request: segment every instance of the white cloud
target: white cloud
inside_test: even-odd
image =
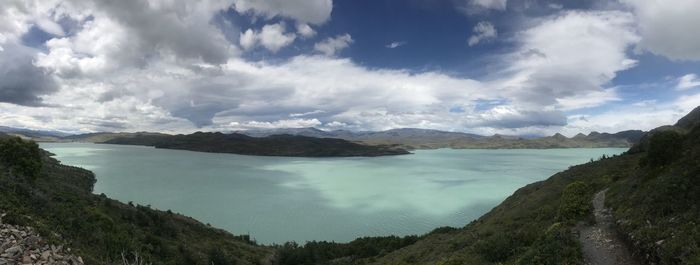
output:
[[[455,3],[456,8],[460,11],[468,15],[472,15],[480,13],[487,12],[491,10],[495,10],[502,11],[507,8],[507,0],[456,0]]]
[[[237,122],[232,122],[224,126],[221,126],[222,129],[231,130],[263,129],[290,128],[300,128],[317,127],[323,124],[317,119],[286,119],[284,120],[278,120],[270,122],[268,121],[249,121],[241,123]]]
[[[678,81],[676,88],[678,90],[685,90],[700,86],[700,80],[697,75],[693,74],[688,74],[679,78]]]
[[[473,29],[474,34],[469,38],[468,43],[469,46],[473,46],[477,44],[482,41],[494,39],[497,37],[497,31],[493,24],[489,22],[485,21],[480,21]]]
[[[517,104],[534,108],[546,106],[550,108],[573,109],[580,107],[589,107],[602,104],[615,98],[613,90],[603,90],[618,72],[634,66],[636,62],[627,57],[626,50],[639,40],[633,25],[633,17],[628,13],[613,11],[591,11],[589,12],[567,12],[543,21],[537,25],[516,35],[521,46],[505,60],[506,68],[500,75],[506,77],[491,82],[493,86],[509,91],[510,98]],[[601,102],[597,103],[590,101],[585,102],[574,98],[593,95]]]
[[[235,10],[240,13],[251,13],[256,15],[263,16],[270,19],[276,16],[281,16],[291,18],[299,22],[317,24],[322,24],[329,20],[333,5],[332,0],[234,0]]]
[[[610,88],[612,89],[608,89],[597,91],[589,91],[584,94],[574,96],[559,98],[556,99],[558,107],[562,110],[573,110],[586,108],[599,106],[612,101],[618,101],[622,100],[617,94],[615,88]]]
[[[350,44],[354,42],[351,35],[347,34],[339,35],[335,37],[330,37],[322,41],[315,44],[314,49],[328,56],[332,56],[344,49],[349,47]]]
[[[286,33],[286,28],[285,24],[280,22],[280,23],[265,25],[260,32],[249,29],[240,34],[239,43],[244,50],[249,50],[253,48],[258,44],[259,44],[274,53],[278,52],[282,48],[292,44],[296,38],[296,34],[292,33]]]
[[[57,23],[47,18],[40,18],[36,20],[36,22],[37,26],[44,31],[51,34],[58,36],[63,36],[66,34],[65,33],[62,27]]]
[[[248,50],[252,48],[256,45],[257,41],[257,34],[254,30],[250,29],[248,29],[244,32],[240,32],[239,42],[242,48],[246,50]]]
[[[632,7],[637,19],[642,40],[639,46],[640,48],[659,55],[665,56],[673,60],[692,60],[696,61],[700,60],[700,18],[700,1],[694,0],[677,0],[673,1],[657,0],[649,0],[645,1],[633,0],[621,0]]]
[[[310,26],[306,23],[297,23],[296,25],[297,33],[303,37],[304,38],[311,38],[315,36],[316,35],[316,31]]]
[[[249,61],[238,56],[237,44],[247,51],[260,45],[274,52],[292,44],[297,36],[309,36],[318,21],[327,21],[329,14],[312,19],[290,14],[291,10],[274,9],[287,5],[287,1],[235,1],[249,6],[236,6],[237,10],[267,17],[282,16],[295,19],[295,29],[288,31],[282,23],[267,25],[260,29],[234,30],[227,35],[236,45],[231,44],[220,28],[211,24],[213,17],[231,5],[225,1],[194,2],[177,0],[157,1],[76,1],[61,7],[61,11],[41,6],[50,1],[12,1],[12,5],[22,5],[23,9],[12,8],[4,1],[0,10],[0,45],[7,51],[15,51],[21,37],[41,17],[57,22],[62,15],[78,24],[67,37],[58,35],[46,43],[46,51],[31,50],[24,59],[29,72],[42,73],[57,86],[45,86],[20,99],[25,106],[0,102],[0,123],[26,127],[75,131],[115,130],[120,131],[148,130],[174,132],[239,128],[316,127],[341,129],[378,130],[402,127],[413,127],[485,133],[548,133],[564,129],[570,131],[593,128],[610,131],[631,127],[643,118],[643,127],[667,123],[689,105],[698,104],[698,95],[686,96],[666,105],[654,101],[636,109],[624,109],[619,113],[631,113],[643,108],[661,110],[656,114],[641,115],[639,119],[630,116],[630,122],[612,123],[614,112],[584,117],[589,121],[608,123],[602,124],[580,121],[564,114],[618,100],[619,96],[610,83],[617,73],[636,65],[624,52],[639,41],[634,24],[634,17],[628,13],[609,11],[565,12],[531,21],[532,26],[513,36],[516,51],[500,56],[503,70],[494,72],[482,81],[452,76],[439,71],[410,71],[366,67],[347,59],[333,57],[354,42],[349,34],[328,38],[314,45],[315,51],[325,55],[298,55],[285,59]],[[497,31],[484,27],[474,33],[496,37]],[[484,4],[497,9],[506,8],[503,0],[503,6]],[[485,108],[483,102],[494,102]],[[400,42],[388,46],[399,47]]]
[[[265,25],[258,36],[258,38],[262,46],[273,52],[277,52],[282,48],[291,44],[295,40],[296,36],[294,33],[285,33],[286,29],[285,25],[282,23],[276,23],[278,24]]]
[[[400,41],[394,41],[396,42],[392,42],[384,46],[387,48],[391,49],[398,48],[398,47],[406,45],[406,42]]]

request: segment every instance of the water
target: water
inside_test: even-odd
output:
[[[164,210],[168,209],[187,215],[236,234],[249,234],[258,241],[266,244],[293,241],[323,240],[345,242],[363,236],[423,234],[441,226],[461,227],[491,209],[521,186],[546,178],[572,165],[583,163],[603,155],[620,154],[624,148],[525,150],[421,150],[412,155],[368,158],[304,158],[262,157],[157,149],[149,147],[93,144],[85,143],[42,143],[41,147],[56,154],[56,158],[65,164],[82,167],[94,171],[97,179],[94,191],[124,202],[130,201]]]

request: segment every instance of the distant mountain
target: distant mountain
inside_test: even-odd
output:
[[[22,138],[28,139],[32,139],[38,141],[53,141],[69,135],[71,134],[57,131],[45,130],[33,130],[29,129],[17,128],[5,126],[0,126],[0,132],[10,135],[18,136]]]
[[[130,138],[134,137],[155,136],[168,136],[168,134],[156,133],[147,132],[125,133],[99,132],[97,133],[92,133],[73,135],[68,136],[60,138],[58,141],[69,142],[85,142],[100,143],[108,141],[117,138]]]
[[[263,137],[253,137],[236,133],[228,134],[198,132],[190,135],[167,135],[151,134],[131,135],[113,138],[105,141],[103,143],[153,146],[158,148],[188,150],[193,151],[220,153],[230,153],[248,155],[273,156],[319,157],[380,156],[410,154],[404,149],[386,145],[367,145],[356,143],[341,139],[312,137],[293,135],[275,135]]]
[[[492,149],[523,149],[530,148],[534,149],[553,148],[583,148],[606,147],[629,147],[640,139],[645,132],[639,130],[618,132],[613,134],[593,132],[588,135],[579,134],[571,138],[558,134],[552,136],[539,138],[498,135],[488,136],[456,132],[448,132],[436,130],[407,128],[374,132],[370,131],[355,132],[343,130],[325,131],[314,128],[293,128],[289,129],[272,129],[236,131],[240,133],[255,137],[259,137],[284,134],[313,137],[336,138],[376,145],[396,145],[408,149],[433,149],[440,148],[473,149],[477,148]]]
[[[579,134],[571,138],[558,134],[546,137],[528,137],[501,135],[485,136],[467,133],[411,128],[394,129],[383,131],[356,131],[340,130],[326,131],[310,127],[306,128],[259,129],[235,131],[231,134],[239,134],[259,138],[280,135],[288,135],[318,138],[329,138],[340,139],[365,145],[394,146],[409,150],[422,149],[452,148],[457,149],[528,149],[571,148],[629,147],[640,140],[645,132],[637,130],[624,131],[616,133],[603,133],[593,132],[587,135]],[[55,132],[25,130],[18,134],[15,129],[12,134],[38,141],[79,142],[89,142],[100,143],[109,141],[116,138],[127,138],[147,136],[168,136],[167,134],[147,132],[125,133],[100,132],[75,135],[61,135]]]

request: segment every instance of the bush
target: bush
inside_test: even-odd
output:
[[[0,162],[10,168],[13,173],[25,177],[32,182],[37,178],[41,171],[41,154],[38,145],[32,141],[25,141],[18,137],[9,137],[5,138],[0,138]]]
[[[558,219],[562,221],[576,221],[590,214],[592,210],[592,207],[590,199],[591,198],[588,185],[580,181],[576,181],[566,186],[562,194],[558,214]]]
[[[474,247],[476,252],[480,254],[484,259],[490,262],[501,262],[506,260],[516,251],[516,247],[518,244],[514,241],[513,237],[507,235],[503,233],[498,233],[484,240],[479,241]]]
[[[664,166],[669,164],[681,156],[682,144],[682,137],[677,131],[662,131],[653,134],[650,139],[646,162],[651,166]]]
[[[572,265],[583,264],[583,259],[579,243],[573,236],[569,228],[561,223],[555,223],[547,230],[543,236],[538,239],[522,257],[518,260],[517,264],[529,265],[534,264],[552,265],[565,264]]]

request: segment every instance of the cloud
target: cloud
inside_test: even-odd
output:
[[[239,128],[315,127],[360,130],[381,130],[402,127],[413,127],[482,133],[537,133],[550,134],[563,128],[568,131],[596,128],[610,130],[634,126],[632,122],[598,126],[584,121],[611,122],[614,113],[582,116],[579,111],[617,101],[622,97],[611,82],[618,73],[636,65],[626,51],[640,41],[632,14],[620,11],[562,11],[555,15],[528,20],[525,28],[513,34],[507,53],[495,55],[497,70],[479,80],[452,75],[441,71],[373,68],[336,55],[354,42],[348,33],[316,42],[312,54],[297,54],[254,60],[239,56],[238,46],[249,51],[260,46],[274,52],[292,45],[297,38],[312,38],[319,24],[328,20],[330,15],[309,18],[324,12],[300,15],[281,7],[295,3],[304,6],[324,1],[234,1],[237,11],[275,20],[264,27],[240,31],[231,20],[224,28],[215,20],[232,5],[225,0],[197,2],[179,0],[157,1],[68,1],[58,6],[55,1],[27,1],[0,2],[0,34],[2,65],[0,83],[23,83],[23,90],[2,88],[1,101],[16,103],[0,103],[0,123],[35,128],[87,131],[105,130],[185,132]],[[7,64],[3,56],[16,55],[22,37],[41,17],[51,21],[70,21],[75,25],[60,27],[67,35],[55,35],[45,43],[45,51],[28,50],[26,56],[10,59],[20,64]],[[657,102],[643,108],[660,108],[662,114],[649,114],[643,126],[651,126],[680,112],[681,107],[697,102],[697,95],[688,95],[667,106]],[[478,43],[497,36],[496,29],[477,25]],[[493,4],[470,0],[485,9],[505,10],[505,0]],[[294,24],[279,23],[279,17],[292,18]],[[387,47],[401,47],[400,41]],[[620,113],[633,113],[631,108]]]
[[[502,11],[506,9],[508,0],[455,0],[455,5],[458,10],[468,15],[473,15],[479,13],[487,12],[491,10],[495,10]]]
[[[38,64],[45,67],[58,69],[58,73],[66,77],[82,74],[97,74],[122,68],[143,67],[157,59],[167,60],[184,64],[200,63],[217,64],[224,63],[228,57],[237,55],[237,48],[227,41],[222,32],[210,22],[214,15],[227,8],[228,4],[220,2],[199,2],[181,1],[147,2],[135,0],[115,1],[95,0],[93,1],[79,1],[61,2],[60,9],[57,5],[52,13],[59,9],[67,17],[75,20],[80,26],[75,34],[62,38],[55,38],[47,42],[48,52],[38,57]]]
[[[262,46],[273,52],[277,52],[283,47],[287,46],[295,40],[296,36],[294,33],[289,33],[285,34],[286,29],[284,24],[280,23],[276,23],[278,24],[267,25],[263,27],[258,37]]]
[[[396,42],[392,42],[384,46],[387,48],[391,49],[398,48],[398,47],[406,45],[407,43],[403,41],[394,41]]]
[[[265,25],[260,32],[249,29],[240,34],[239,43],[245,50],[249,50],[253,48],[258,44],[259,44],[275,54],[277,52],[282,48],[292,44],[296,38],[296,34],[292,33],[286,33],[286,28],[285,24],[280,22],[280,23]]]
[[[603,89],[616,76],[617,72],[628,69],[636,65],[636,61],[627,57],[627,49],[639,41],[633,24],[634,18],[628,13],[616,11],[597,11],[581,12],[571,11],[556,15],[518,34],[516,38],[521,45],[516,51],[505,57],[506,68],[500,75],[506,77],[490,82],[494,86],[509,91],[510,98],[517,104],[534,108],[545,106],[568,110],[584,107],[596,106],[615,99],[614,90]],[[590,100],[584,101],[575,98],[594,95],[598,102]]]
[[[4,47],[0,54],[0,102],[4,102],[29,106],[38,106],[43,104],[41,96],[50,94],[56,92],[59,88],[48,70],[37,66],[33,63],[36,52],[26,47],[14,44],[9,44]]]
[[[302,23],[309,23],[318,25],[324,23],[330,19],[332,9],[333,5],[332,0],[234,0],[234,7],[237,12],[242,13],[249,13],[270,19],[274,17],[279,16],[290,18]]]
[[[469,46],[473,46],[483,41],[494,39],[497,37],[497,31],[493,24],[489,22],[485,21],[480,21],[473,29],[474,34],[469,38],[468,43]]]
[[[64,36],[65,32],[61,26],[57,23],[47,18],[38,18],[36,22],[37,26],[44,31],[51,34],[58,36]]]
[[[249,50],[253,48],[256,44],[258,40],[256,39],[258,38],[257,34],[254,30],[250,29],[248,29],[244,32],[240,32],[239,42],[242,48],[246,49],[244,50]]]
[[[350,34],[345,33],[347,34],[341,35],[334,37],[330,37],[322,41],[315,44],[314,47],[315,50],[324,54],[327,56],[332,56],[344,49],[349,47],[350,44],[354,42]]]
[[[693,74],[688,74],[679,78],[678,81],[676,88],[678,90],[685,90],[700,86],[700,80],[697,75]]]
[[[638,1],[632,0],[621,1],[631,6],[634,11],[642,38],[639,48],[658,55],[664,56],[673,60],[679,60],[696,61],[700,60],[700,26],[700,15],[700,1],[692,0],[679,0],[670,2],[661,0]]]
[[[317,32],[306,23],[297,23],[296,25],[297,33],[303,37],[304,38],[311,38],[315,36]]]

